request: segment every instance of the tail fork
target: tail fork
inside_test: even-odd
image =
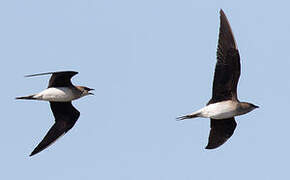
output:
[[[30,96],[17,97],[14,99],[22,99],[31,100],[35,100],[37,98],[34,98],[34,95],[30,95]]]
[[[191,114],[183,116],[176,118],[178,121],[187,119],[191,119],[194,118],[199,117],[199,114],[201,113],[193,113],[195,114]]]

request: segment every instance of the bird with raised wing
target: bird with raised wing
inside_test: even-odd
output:
[[[80,113],[77,109],[72,106],[72,101],[78,99],[87,95],[92,95],[94,94],[88,91],[95,90],[84,86],[74,86],[71,82],[71,78],[79,72],[72,71],[63,71],[59,72],[53,72],[36,74],[25,76],[28,77],[43,75],[52,74],[49,83],[48,88],[44,90],[39,93],[27,96],[20,97],[16,97],[16,99],[34,100],[38,100],[49,101],[51,109],[55,118],[55,122],[43,139],[37,146],[30,155],[31,156],[42,151],[53,143],[60,137],[70,130],[74,125],[78,119],[80,115]]]
[[[208,142],[206,149],[214,149],[220,146],[226,142],[233,134],[237,124],[234,117],[245,114],[259,107],[251,103],[245,102],[239,102],[237,95],[237,88],[238,82],[240,75],[240,60],[239,51],[236,44],[230,25],[223,10],[220,10],[220,24],[218,45],[217,52],[217,61],[215,69],[213,84],[212,97],[205,107],[191,114],[183,116],[176,119],[180,120],[189,119],[198,117],[209,118],[211,119],[210,124],[210,132]]]

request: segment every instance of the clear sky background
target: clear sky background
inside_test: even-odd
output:
[[[89,179],[116,180],[200,180],[289,179],[289,158],[290,147],[289,134],[290,120],[288,116],[290,95],[289,71],[290,63],[290,14],[288,1],[260,1],[204,0],[200,1],[188,0],[148,0],[144,1],[126,0],[72,0],[60,1],[16,0],[0,1],[0,51],[1,69],[0,73],[1,87],[1,124],[0,128],[1,144],[0,179],[26,179],[35,180],[68,179],[72,180]],[[209,132],[209,119],[197,119],[178,122],[174,118],[194,111],[204,106],[211,97],[211,91],[216,55],[220,7],[224,10],[231,24],[241,55],[242,72],[238,88],[239,99],[257,104],[261,108],[236,118],[238,125],[234,134],[228,142],[216,150],[205,150]],[[72,103],[82,114],[72,130],[47,149],[32,157],[28,156],[41,140],[55,121],[47,102],[27,101],[14,101],[15,96],[30,95],[46,88],[49,76],[26,78],[23,75],[60,70],[74,70],[80,73],[72,79],[74,84],[87,86],[96,89],[95,96],[88,96]]]

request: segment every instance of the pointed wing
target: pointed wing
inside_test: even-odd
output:
[[[71,79],[74,75],[78,74],[78,72],[72,71],[61,71],[57,72],[51,72],[35,74],[31,75],[27,75],[26,77],[30,77],[43,75],[52,74],[51,79],[50,77],[48,88],[51,87],[61,87],[72,86]]]
[[[70,130],[73,127],[80,115],[80,112],[72,106],[71,102],[50,102],[50,106],[55,118],[55,123],[50,129],[43,139],[33,151],[30,155],[31,156],[43,150],[49,146],[53,143],[60,137]]]
[[[212,98],[209,103],[213,103],[225,100],[237,100],[237,86],[240,74],[240,58],[239,53],[232,31],[229,23],[223,11],[221,9],[220,14],[220,23],[219,36],[217,54],[217,61],[215,69],[214,79],[213,86]]]
[[[214,149],[220,146],[226,142],[233,134],[237,124],[234,118],[230,118],[228,119],[218,119],[220,120],[211,119],[211,128],[209,136],[208,144],[206,147],[206,149]]]

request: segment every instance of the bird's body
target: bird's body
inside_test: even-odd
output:
[[[72,106],[71,101],[82,97],[93,93],[88,92],[93,89],[82,86],[75,86],[70,82],[71,77],[78,73],[77,72],[71,71],[64,71],[58,72],[45,73],[30,75],[28,77],[48,74],[52,74],[51,79],[50,77],[48,88],[36,94],[28,96],[18,97],[16,99],[36,100],[49,101],[51,109],[55,118],[55,122],[43,139],[33,151],[30,156],[31,156],[43,150],[49,146],[73,127],[80,115],[80,112]]]
[[[239,102],[237,95],[237,88],[238,82],[240,75],[240,58],[239,53],[236,42],[233,35],[230,25],[223,11],[221,9],[220,14],[220,22],[219,37],[217,53],[217,61],[215,69],[214,79],[213,84],[212,97],[206,106],[195,112],[191,114],[179,117],[179,120],[189,119],[198,117],[211,118],[211,129],[208,142],[206,149],[212,149],[216,148],[220,146],[228,140],[232,135],[236,127],[236,123],[234,117],[247,113],[258,107],[250,103],[244,102]]]
[[[237,116],[245,114],[256,108],[257,107],[252,107],[245,102],[241,102],[230,100],[227,100],[219,102],[211,104],[210,104],[191,114],[184,116],[180,117],[180,119],[186,119],[199,117],[206,118],[210,118],[216,120],[231,118]]]
[[[190,115],[196,115],[197,117],[210,118],[217,119],[215,120],[229,118],[237,115],[236,110],[236,108],[238,104],[236,101],[226,100],[228,101],[224,101],[216,103],[210,104],[204,107]]]
[[[49,101],[54,102],[67,102],[80,98],[81,96],[80,97],[81,92],[74,88],[62,87],[52,87],[47,89],[46,89],[37,94],[33,95],[33,98],[39,100]]]

